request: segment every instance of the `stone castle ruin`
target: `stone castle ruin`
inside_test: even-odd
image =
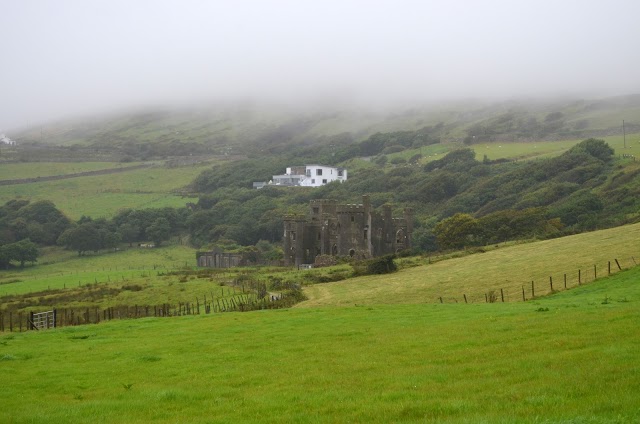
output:
[[[299,266],[303,264],[313,264],[318,256],[322,255],[358,257],[362,259],[395,253],[411,247],[411,237],[413,229],[413,211],[406,207],[402,218],[392,218],[392,210],[390,205],[382,205],[382,213],[373,210],[368,196],[364,195],[362,204],[339,204],[334,200],[315,200],[310,202],[310,216],[294,215],[285,215],[284,220],[284,231],[283,246],[285,266]]]

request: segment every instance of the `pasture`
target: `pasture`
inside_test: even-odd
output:
[[[298,309],[115,321],[100,324],[0,336],[0,371],[4,377],[0,422],[36,422],[81,423],[102,420],[133,423],[324,422],[565,423],[631,423],[640,420],[639,334],[640,267],[585,286],[526,303],[380,305]]]
[[[452,150],[463,147],[469,147],[475,151],[477,160],[482,161],[485,155],[490,160],[502,159],[523,160],[558,156],[584,139],[575,139],[573,140],[518,142],[501,142],[479,143],[468,146],[458,143],[435,144],[420,148],[408,149],[401,152],[386,155],[390,160],[394,158],[401,158],[407,161],[416,154],[422,154],[421,164],[440,159]],[[627,134],[625,143],[622,135],[616,136],[594,137],[605,141],[615,150],[615,154],[618,158],[623,154],[633,155],[640,159],[640,134],[635,134]]]
[[[295,307],[342,306],[353,305],[430,303],[439,302],[441,296],[444,302],[464,302],[464,294],[471,303],[485,302],[485,294],[494,291],[498,296],[502,288],[507,302],[522,301],[523,286],[526,298],[531,299],[531,282],[534,282],[536,296],[549,293],[551,289],[549,277],[555,283],[554,290],[564,290],[564,275],[567,274],[567,287],[578,286],[579,269],[582,283],[593,281],[594,277],[608,275],[610,261],[612,273],[618,270],[615,259],[619,261],[621,267],[628,268],[640,261],[640,247],[637,242],[640,237],[640,223],[615,228],[531,243],[519,244],[429,264],[429,259],[415,260],[412,266],[394,274],[362,277],[306,287],[304,291],[309,300],[299,304]]]
[[[83,172],[110,169],[126,168],[132,166],[140,164],[135,162],[125,164],[117,162],[35,162],[31,163],[3,163],[0,167],[0,180],[10,180],[65,175]]]
[[[171,168],[162,166],[145,169],[139,169],[114,174],[89,176],[53,181],[4,186],[0,186],[0,202],[4,203],[15,198],[22,198],[32,200],[50,200],[71,219],[76,220],[82,216],[101,217],[112,217],[119,209],[132,208],[136,209],[170,207],[182,207],[188,202],[193,200],[182,197],[176,193],[192,181],[200,172],[211,167],[211,163],[198,165]],[[24,164],[25,168],[34,173],[34,164]],[[78,164],[67,164],[72,170]],[[53,168],[68,174],[60,168]],[[21,167],[17,164],[16,169]]]

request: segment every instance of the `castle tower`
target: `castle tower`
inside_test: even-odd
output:
[[[306,220],[304,216],[298,215],[285,215],[283,220],[284,224],[283,246],[284,260],[285,266],[298,266],[303,263],[304,252],[303,248],[305,225]]]
[[[412,236],[413,228],[414,214],[412,208],[404,208],[404,218],[406,225],[406,235],[405,248],[408,249],[412,248]]]

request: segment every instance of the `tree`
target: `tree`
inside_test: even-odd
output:
[[[114,249],[118,246],[121,241],[121,237],[119,233],[111,231],[105,228],[99,230],[101,243],[101,248],[110,249]]]
[[[100,249],[101,245],[101,240],[99,230],[91,223],[86,223],[67,230],[58,238],[58,243],[66,247],[66,248],[76,250],[81,257],[86,251],[96,251]]]
[[[133,242],[139,241],[139,235],[140,231],[139,227],[132,223],[126,223],[119,226],[118,232],[122,241],[128,243],[131,248]]]
[[[160,246],[161,242],[169,239],[171,230],[169,222],[166,218],[157,218],[153,224],[146,228],[146,235],[153,241],[156,246]]]
[[[609,146],[604,140],[591,138],[581,142],[570,149],[569,152],[584,152],[604,162],[608,162],[612,157],[614,153],[614,149]]]
[[[438,244],[441,249],[456,248],[460,248],[475,243],[479,230],[478,221],[470,215],[462,213],[458,213],[441,221],[435,226],[434,231]]]
[[[21,267],[24,267],[25,262],[36,262],[39,255],[38,249],[36,244],[32,242],[28,239],[24,239],[11,245],[9,245],[11,254],[11,259],[15,260],[19,262]]]

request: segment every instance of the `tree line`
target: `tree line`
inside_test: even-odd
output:
[[[38,246],[58,244],[83,255],[89,252],[115,248],[122,243],[152,243],[158,246],[173,236],[186,236],[193,246],[200,249],[217,248],[224,251],[238,251],[275,259],[280,254],[277,247],[282,237],[283,215],[307,212],[309,201],[319,199],[334,199],[342,203],[352,203],[368,193],[374,209],[391,202],[399,213],[403,207],[413,207],[415,216],[413,241],[417,250],[429,251],[485,244],[524,238],[547,238],[626,223],[636,215],[640,205],[639,171],[634,172],[616,166],[613,149],[601,140],[587,139],[558,157],[522,162],[478,160],[472,148],[461,148],[425,165],[388,166],[382,169],[372,163],[349,171],[349,181],[313,188],[266,187],[260,190],[250,189],[252,180],[264,180],[292,165],[306,162],[295,156],[252,158],[218,165],[195,179],[191,188],[200,192],[198,202],[187,207],[119,211],[112,219],[83,217],[74,223],[48,201],[11,200],[0,208],[0,245],[4,250],[1,263],[32,261],[28,255],[19,256],[15,243],[26,240]],[[394,133],[385,138],[386,143],[415,143],[415,134]],[[388,145],[383,143],[375,148],[384,150]]]

